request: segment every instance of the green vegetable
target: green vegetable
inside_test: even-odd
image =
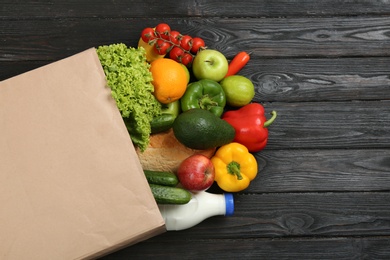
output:
[[[133,143],[139,147],[141,151],[145,150],[149,143],[149,139],[151,132],[151,127],[150,123],[153,118],[161,114],[161,104],[155,98],[152,93],[154,89],[152,83],[153,78],[149,69],[150,65],[146,61],[145,48],[139,48],[127,47],[124,43],[115,44],[100,46],[96,50],[107,79],[107,83],[111,90],[112,95],[115,100],[123,118]]]
[[[173,123],[176,118],[176,116],[169,114],[163,114],[159,116],[154,118],[151,122],[151,133],[153,134],[163,132],[169,130],[172,126]]]
[[[177,177],[174,173],[168,172],[158,171],[144,170],[144,173],[149,184],[157,184],[162,185],[175,187],[179,182],[178,178]]]
[[[199,108],[210,111],[217,116],[221,117],[225,107],[226,103],[226,96],[224,91],[221,85],[217,82],[213,80],[207,79],[203,79],[196,82],[191,83],[188,85],[185,93],[180,100],[181,104],[181,108],[183,112],[195,108]]]
[[[154,118],[151,122],[151,130],[152,134],[153,134],[169,130],[171,128],[174,121],[179,114],[180,112],[180,102],[181,101],[177,100],[168,104],[162,104],[162,114]]]
[[[162,204],[184,204],[188,203],[191,199],[191,193],[188,191],[182,188],[176,187],[162,186],[164,185],[149,184],[150,187],[153,195],[157,203]]]
[[[196,149],[203,150],[218,147],[232,142],[235,136],[235,129],[229,123],[207,110],[198,108],[194,108],[181,113],[175,120],[172,127],[175,136],[179,142],[192,149]]]
[[[178,100],[175,101],[168,104],[162,104],[162,114],[170,114],[176,116],[178,116],[180,112],[180,101]]]

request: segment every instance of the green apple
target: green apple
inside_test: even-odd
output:
[[[233,75],[227,77],[223,79],[220,83],[226,95],[226,100],[228,105],[235,107],[240,107],[250,103],[254,96],[255,92],[254,86],[251,80],[243,76],[239,75]]]
[[[213,80],[218,82],[224,78],[227,73],[228,69],[228,62],[225,56],[219,51],[210,49],[206,49],[198,52],[193,61],[192,68],[195,78],[199,80],[204,79],[208,79]]]

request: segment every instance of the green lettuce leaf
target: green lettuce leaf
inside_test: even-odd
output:
[[[144,151],[148,145],[151,131],[150,121],[156,116],[160,115],[162,107],[153,95],[152,75],[149,70],[150,64],[146,62],[145,50],[141,48],[128,47],[122,43],[100,46],[96,50],[107,79],[107,84],[111,89],[112,97],[114,98],[123,118],[133,143],[140,148],[141,151]]]

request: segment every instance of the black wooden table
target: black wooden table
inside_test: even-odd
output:
[[[167,0],[163,1],[87,0],[26,1],[0,0],[0,81],[98,45],[122,42],[136,47],[141,30],[164,21],[180,32],[204,38],[208,47],[223,52],[230,60],[239,50],[251,52],[251,60],[240,73],[250,78],[256,86],[255,101],[263,103],[267,111],[278,110],[278,118],[270,128],[269,142],[265,150],[255,154],[259,164],[259,175],[246,191],[235,194],[236,208],[233,217],[213,217],[188,230],[166,233],[104,257],[104,259],[142,259],[146,258],[183,259],[390,259],[390,3],[386,1],[363,0],[354,2],[337,0],[317,1],[302,0],[298,1],[230,1],[185,1]]]

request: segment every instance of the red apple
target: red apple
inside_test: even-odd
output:
[[[210,159],[203,155],[199,154],[195,154],[190,156],[183,160],[178,169],[177,174],[179,180],[181,185],[186,189],[190,191],[202,191],[208,189],[212,185],[214,181],[215,173],[214,167]]]

